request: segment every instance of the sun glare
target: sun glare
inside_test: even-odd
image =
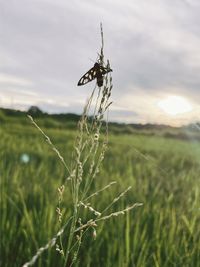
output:
[[[188,112],[192,110],[192,106],[191,105],[185,98],[178,96],[170,96],[162,100],[157,103],[160,108],[166,113],[172,116],[176,116],[175,115],[184,113]]]

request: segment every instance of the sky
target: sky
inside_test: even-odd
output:
[[[200,121],[200,0],[126,0],[121,1],[101,0],[73,0],[0,0],[0,107],[27,110],[31,105],[35,105],[48,112],[52,113],[71,112],[80,114],[88,97],[95,85],[95,80],[84,86],[77,86],[77,82],[82,75],[93,66],[101,45],[100,30],[100,22],[103,23],[105,47],[104,51],[105,57],[109,59],[112,68],[113,86],[112,99],[113,103],[110,108],[109,117],[111,121],[130,123],[149,123],[168,124],[177,126]]]

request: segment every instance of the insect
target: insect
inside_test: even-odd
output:
[[[79,83],[78,81],[78,86],[84,85],[89,82],[95,79],[96,77],[97,81],[97,84],[100,88],[103,84],[103,75],[112,71],[113,70],[108,67],[104,67],[98,63],[96,62],[92,68],[80,78]]]

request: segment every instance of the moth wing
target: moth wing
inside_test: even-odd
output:
[[[102,75],[106,75],[104,74],[108,73],[112,71],[112,69],[106,67],[100,66],[100,71]]]
[[[97,74],[96,68],[92,67],[94,68],[92,68],[86,73],[81,77],[78,83],[78,86],[87,84],[89,82],[96,78],[96,74]]]

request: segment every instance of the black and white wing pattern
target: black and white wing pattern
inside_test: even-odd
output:
[[[105,67],[104,67],[100,65],[100,71],[102,75],[106,75],[104,74],[111,72],[112,70],[112,69]]]
[[[99,64],[97,63],[95,63],[93,67],[86,73],[81,77],[78,83],[78,86],[84,85],[93,80],[97,77],[96,74],[97,76],[97,72],[99,68]]]
[[[97,79],[97,83],[100,88],[103,84],[103,75],[113,70],[106,68],[102,66],[98,63],[95,63],[93,67],[86,73],[81,77],[78,83],[78,86],[84,85],[93,80],[96,78]]]

